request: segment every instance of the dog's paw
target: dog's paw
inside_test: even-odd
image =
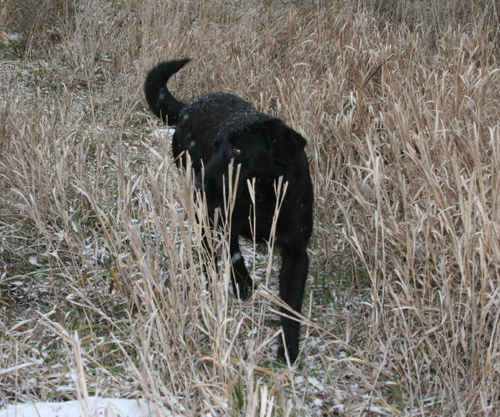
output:
[[[248,276],[247,282],[233,282],[233,290],[234,296],[240,300],[245,301],[249,299],[257,288],[257,284]]]
[[[281,343],[280,345],[277,352],[277,361],[288,365],[288,361],[286,357],[285,350],[284,346]],[[294,365],[297,361],[299,351],[294,349],[292,350],[288,349],[288,356],[290,365]]]
[[[245,285],[238,285],[236,291],[236,297],[242,301],[245,301],[251,298],[254,288],[251,287],[253,286]]]

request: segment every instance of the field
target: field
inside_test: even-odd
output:
[[[145,399],[157,415],[244,416],[419,415],[495,416],[500,414],[500,6],[497,0],[402,1],[378,0],[339,1],[203,0],[49,0],[42,2],[0,1],[0,408],[17,402],[82,400],[90,396]],[[193,180],[177,170],[170,152],[170,132],[147,110],[141,87],[148,69],[161,60],[188,56],[194,60],[169,83],[175,96],[186,101],[212,91],[227,90],[243,96],[260,109],[282,118],[306,138],[315,191],[315,230],[309,252],[311,265],[303,311],[300,363],[292,367],[275,361],[280,332],[276,277],[280,260],[272,245],[244,244],[247,265],[260,285],[252,300],[240,302],[228,292],[229,264],[224,236],[213,237],[223,261],[216,272],[200,245],[202,226],[196,221],[203,208],[193,200]]]

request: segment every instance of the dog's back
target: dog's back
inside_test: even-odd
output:
[[[183,59],[163,62],[156,66],[148,73],[144,86],[146,99],[152,112],[168,124],[176,126],[172,146],[174,158],[180,165],[184,165],[182,155],[189,152],[195,172],[200,172],[203,161],[208,161],[212,156],[214,140],[219,136],[223,136],[227,132],[233,132],[259,122],[273,119],[272,117],[255,109],[251,104],[234,94],[227,92],[217,92],[195,99],[191,103],[186,104],[174,98],[165,85],[171,77],[191,60]]]
[[[226,137],[229,132],[236,132],[255,123],[272,119],[272,117],[256,110],[251,104],[234,94],[226,92],[215,92],[197,99],[185,106],[180,113],[176,127],[173,142],[173,150],[174,157],[178,161],[183,152],[189,152],[195,172],[199,172],[202,161],[208,161],[212,155],[214,142],[219,137]]]

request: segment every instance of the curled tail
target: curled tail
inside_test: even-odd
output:
[[[166,84],[170,77],[182,68],[186,64],[190,61],[190,58],[177,60],[166,61],[159,64],[150,70],[146,78],[144,85],[144,91],[149,107],[154,114],[170,125],[176,125],[180,112],[186,105],[173,97],[167,89]]]

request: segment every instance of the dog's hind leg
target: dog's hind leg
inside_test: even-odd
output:
[[[231,278],[234,291],[237,297],[243,300],[249,299],[253,289],[253,281],[245,265],[244,259],[241,253],[237,234],[231,237],[230,242],[230,251],[232,270]]]
[[[301,313],[305,284],[307,279],[308,265],[309,263],[306,246],[298,248],[283,248],[282,253],[282,265],[279,278],[280,284],[280,298],[292,308],[296,313]],[[298,356],[299,348],[300,322],[290,317],[281,316],[281,321],[284,334],[285,344],[291,364],[295,362]],[[285,359],[285,350],[282,343],[278,351],[278,359]],[[292,317],[296,317],[296,315],[282,307],[282,314]]]

